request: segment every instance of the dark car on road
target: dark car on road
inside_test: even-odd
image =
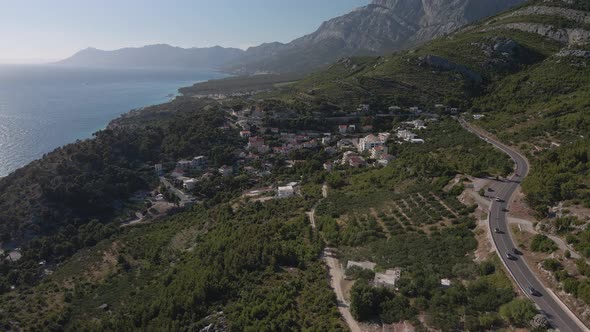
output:
[[[516,260],[516,257],[514,256],[509,252],[507,252],[506,255],[507,259],[512,260]]]
[[[503,232],[498,228],[494,228],[494,232],[500,234]]]
[[[529,286],[528,289],[529,294],[533,296],[540,296],[540,294],[536,289],[531,286]]]
[[[513,254],[517,255],[521,255],[522,253],[521,251],[516,248],[513,248]]]

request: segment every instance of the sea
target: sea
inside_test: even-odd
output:
[[[195,83],[228,76],[222,73],[206,69],[164,68],[91,68],[71,67],[56,65],[0,65],[0,178],[51,151],[60,146],[90,137],[95,132],[105,128],[109,121],[133,109],[169,101],[177,95],[178,89]]]

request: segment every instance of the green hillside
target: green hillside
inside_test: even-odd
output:
[[[419,329],[494,331],[528,326],[535,309],[521,301],[499,263],[485,254],[474,262],[483,231],[477,225],[474,205],[468,206],[457,199],[469,182],[466,176],[506,176],[513,166],[506,156],[465,130],[450,116],[485,116],[472,122],[525,152],[533,167],[523,186],[530,207],[585,258],[590,258],[590,234],[585,221],[566,213],[562,218],[546,219],[550,207],[560,202],[573,209],[590,209],[590,6],[587,1],[544,1],[536,0],[410,51],[379,57],[344,58],[328,68],[299,80],[265,76],[254,79],[258,95],[214,100],[194,96],[222,90],[224,94],[248,91],[247,77],[203,84],[186,90],[193,94],[122,117],[93,139],[68,145],[0,180],[0,243],[15,240],[24,256],[18,261],[0,260],[0,330],[167,330],[198,331],[208,326],[227,331],[345,330],[321,255],[324,246],[336,247],[344,261],[371,259],[380,271],[398,267],[404,270],[398,292],[367,287],[370,276],[360,275],[352,290],[353,313],[360,321],[409,322]],[[415,106],[434,114],[420,133],[426,144],[388,144],[388,150],[397,157],[386,167],[349,168],[337,165],[332,173],[325,171],[323,163],[337,159],[319,147],[293,151],[285,156],[265,156],[239,164],[247,140],[240,137],[234,110],[281,111],[289,115],[282,122],[265,113],[262,123],[276,125],[281,132],[299,129],[334,132],[337,126],[326,118],[336,115],[357,119],[357,108],[360,103],[372,106],[357,122],[392,132],[410,118],[408,108]],[[198,206],[181,209],[176,206],[147,223],[123,228],[120,223],[134,219],[136,210],[148,214],[153,206],[128,200],[136,192],[171,195],[154,174],[153,165],[162,162],[171,171],[179,159],[205,154],[214,175],[200,174]],[[563,290],[590,304],[590,267],[580,258],[576,272],[551,264]],[[302,191],[297,198],[270,200],[276,185],[298,180]],[[235,165],[236,176],[226,178],[216,173],[221,165]],[[520,320],[503,314],[508,308],[523,304]],[[246,192],[261,188],[271,188],[260,200],[251,199]],[[317,216],[317,230],[312,229],[305,213],[314,210]],[[244,166],[265,170],[266,175],[251,175]],[[400,113],[381,117],[393,105],[401,107]],[[440,287],[441,278],[453,279],[452,288]],[[322,185],[329,186],[329,197],[322,198]],[[276,135],[266,142],[279,142]]]

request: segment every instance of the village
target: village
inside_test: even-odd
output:
[[[153,169],[159,177],[162,185],[176,197],[175,201],[182,207],[187,207],[198,203],[198,193],[196,189],[201,182],[216,178],[230,178],[240,176],[245,176],[254,181],[253,188],[245,194],[251,197],[264,194],[268,196],[269,188],[273,189],[273,198],[288,198],[298,194],[298,179],[289,179],[272,183],[268,183],[277,167],[292,167],[302,161],[292,158],[298,152],[309,152],[318,153],[325,157],[323,168],[327,173],[347,168],[385,167],[397,157],[390,150],[391,144],[422,144],[426,141],[418,134],[427,128],[427,123],[438,120],[437,114],[423,112],[417,107],[411,107],[406,111],[414,120],[405,122],[387,131],[377,131],[371,124],[361,125],[356,120],[370,111],[370,106],[362,103],[356,111],[342,118],[336,118],[350,123],[330,125],[330,131],[295,129],[281,127],[268,127],[263,125],[270,115],[254,107],[236,111],[232,109],[226,111],[226,124],[218,129],[227,132],[236,131],[245,144],[234,152],[235,163],[228,165],[212,165],[205,156],[189,156],[172,164],[156,164]],[[386,114],[379,114],[383,119],[394,116],[403,109],[392,105]],[[283,119],[294,117],[293,112],[286,111],[277,116]],[[156,198],[163,201],[164,197],[161,192]]]

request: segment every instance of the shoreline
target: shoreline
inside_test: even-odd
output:
[[[87,131],[81,132],[73,139],[65,143],[60,144],[41,153],[36,157],[21,164],[15,162],[12,168],[7,168],[7,173],[0,173],[0,181],[20,169],[29,165],[33,162],[40,160],[43,156],[67,145],[74,144],[79,140],[84,141],[84,140],[93,139],[93,134],[103,130],[108,129],[110,124],[114,121],[129,113],[150,107],[168,103],[173,101],[177,98],[184,95],[180,89],[192,87],[196,84],[232,77],[231,74],[215,69],[201,69],[217,75],[223,75],[223,77],[217,78],[216,77],[204,79],[183,82],[176,86],[174,92],[167,90],[161,92],[161,96],[155,103],[153,100],[147,101],[143,106],[137,107],[131,107],[113,117],[111,117],[99,126]],[[89,70],[96,69],[103,69],[102,67],[75,67],[59,65],[31,65],[37,67],[80,68]],[[112,69],[135,70],[140,71],[143,69],[150,69],[137,67],[133,68],[120,68],[106,67],[105,69]],[[12,67],[23,67],[23,65],[5,65]],[[169,68],[179,70],[182,68]],[[55,128],[56,132],[61,129]],[[166,70],[167,68],[158,68]],[[28,65],[26,67],[32,67]]]

